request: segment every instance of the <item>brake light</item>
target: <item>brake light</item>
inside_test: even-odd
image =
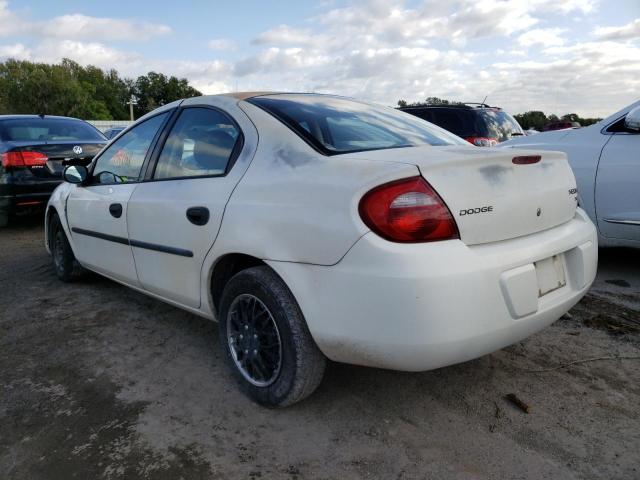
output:
[[[498,139],[491,137],[477,137],[473,136],[471,137],[466,137],[465,140],[472,144],[476,146],[483,147],[492,147],[498,145]]]
[[[518,165],[522,165],[533,164],[537,163],[541,160],[541,156],[539,155],[533,155],[529,156],[519,156],[513,157],[512,162],[513,164]]]
[[[459,238],[457,226],[447,206],[431,186],[421,177],[412,177],[381,185],[371,190],[362,197],[359,206],[359,213],[365,224],[375,233],[388,240],[396,242],[407,243],[427,242]]]
[[[7,152],[2,154],[2,163],[3,167],[24,167],[41,166],[45,165],[49,158],[44,153],[33,151],[16,151],[14,152]]]

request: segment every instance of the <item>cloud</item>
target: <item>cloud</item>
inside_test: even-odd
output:
[[[207,45],[209,49],[216,50],[232,50],[236,48],[236,44],[232,40],[223,38],[219,38],[217,39],[213,39],[209,41]]]
[[[8,1],[4,0],[0,0],[0,25],[3,25],[0,29],[0,36],[3,37],[14,35],[24,30],[25,26],[23,20],[15,14],[9,9]]]
[[[631,40],[640,39],[640,17],[626,24],[621,26],[600,27],[596,28],[594,32],[595,36],[603,40]]]
[[[31,28],[36,29],[39,34],[50,37],[69,39],[100,40],[147,40],[153,37],[170,34],[172,29],[166,25],[123,19],[92,17],[80,14],[74,14],[55,17],[44,22],[37,22],[32,24]]]
[[[19,60],[31,60],[31,51],[24,45],[19,43],[17,44],[0,46],[0,58],[11,58]]]
[[[39,38],[46,37],[73,40],[107,41],[112,40],[120,41],[124,40],[131,41],[148,40],[154,37],[171,33],[171,28],[165,25],[133,20],[102,17],[95,17],[77,14],[59,16],[43,21],[28,21],[10,10],[7,0],[0,0],[0,36],[8,36],[17,34],[34,36]]]
[[[480,101],[488,94],[488,101],[514,113],[535,109],[562,114],[571,111],[587,116],[603,116],[636,99],[640,88],[640,46],[637,41],[638,19],[621,26],[601,26],[592,31],[592,21],[601,5],[595,0],[377,0],[326,1],[311,10],[310,17],[294,23],[274,25],[262,31],[252,32],[244,45],[225,38],[215,38],[208,42],[210,59],[191,61],[187,49],[183,59],[152,59],[128,45],[139,39],[147,39],[150,43],[171,31],[170,27],[141,22],[134,19],[96,19],[79,14],[61,16],[39,23],[17,16],[0,0],[0,22],[6,25],[0,35],[18,31],[28,35],[0,47],[0,57],[14,57],[47,62],[59,61],[64,55],[81,63],[116,69],[125,76],[134,77],[152,70],[189,79],[192,85],[207,94],[234,90],[279,90],[336,93],[392,105],[400,99],[414,101],[434,96],[463,101]],[[59,27],[35,30],[33,25],[49,24]],[[100,27],[89,33],[94,23]]]
[[[533,29],[521,34],[518,38],[518,43],[523,46],[527,47],[539,45],[544,47],[559,46],[563,45],[566,41],[559,35],[567,30],[560,28],[548,28],[546,29]]]
[[[135,64],[141,62],[142,56],[138,54],[113,48],[98,42],[82,42],[71,40],[67,40],[53,41],[49,40],[41,43],[33,49],[31,55],[34,60],[48,63],[60,61],[64,58],[68,58],[85,65],[89,64],[108,69],[113,68],[114,65]]]
[[[265,31],[252,40],[252,44],[257,45],[291,45],[301,46],[313,44],[314,40],[309,30],[299,29],[284,25],[279,25],[278,27]]]

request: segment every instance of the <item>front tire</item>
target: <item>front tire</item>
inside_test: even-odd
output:
[[[62,226],[58,215],[54,213],[51,219],[49,237],[49,245],[52,255],[54,271],[59,279],[64,282],[72,282],[82,275],[83,270],[77,262],[74,255]]]
[[[321,382],[326,364],[326,359],[313,340],[301,311],[292,293],[276,273],[265,265],[244,270],[235,275],[225,287],[220,303],[220,342],[226,358],[242,390],[257,403],[270,407],[284,407],[300,401],[311,394]]]

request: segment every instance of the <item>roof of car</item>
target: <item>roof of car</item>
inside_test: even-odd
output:
[[[404,111],[405,110],[419,109],[430,108],[449,108],[471,110],[477,111],[478,110],[500,110],[502,108],[480,103],[472,103],[468,102],[468,103],[437,104],[429,104],[400,107],[399,109]]]
[[[263,96],[276,95],[305,95],[328,96],[337,96],[339,95],[313,92],[303,92],[281,91],[250,91],[246,92],[230,92],[218,94],[220,96],[225,96],[233,98],[240,100],[246,100],[252,98]]]
[[[235,98],[239,100],[244,100],[255,97],[260,96],[282,93],[284,92],[266,91],[252,91],[248,92],[233,92],[223,93],[219,95]]]
[[[24,114],[11,114],[9,115],[0,115],[0,120],[13,119],[34,119],[39,118],[60,119],[73,120],[84,121],[78,118],[62,116],[48,115]]]

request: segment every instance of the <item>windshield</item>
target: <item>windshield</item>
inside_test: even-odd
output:
[[[39,141],[44,142],[67,141],[94,141],[103,142],[105,139],[99,131],[89,124],[80,120],[61,118],[46,118],[37,117],[31,118],[8,119],[0,122],[0,135],[3,141]]]
[[[353,152],[424,145],[438,146],[451,145],[467,145],[461,139],[427,122],[395,109],[373,105],[345,98],[325,95],[303,94],[280,94],[252,98],[248,101],[262,108],[280,120],[318,150],[327,155],[333,155]]]

